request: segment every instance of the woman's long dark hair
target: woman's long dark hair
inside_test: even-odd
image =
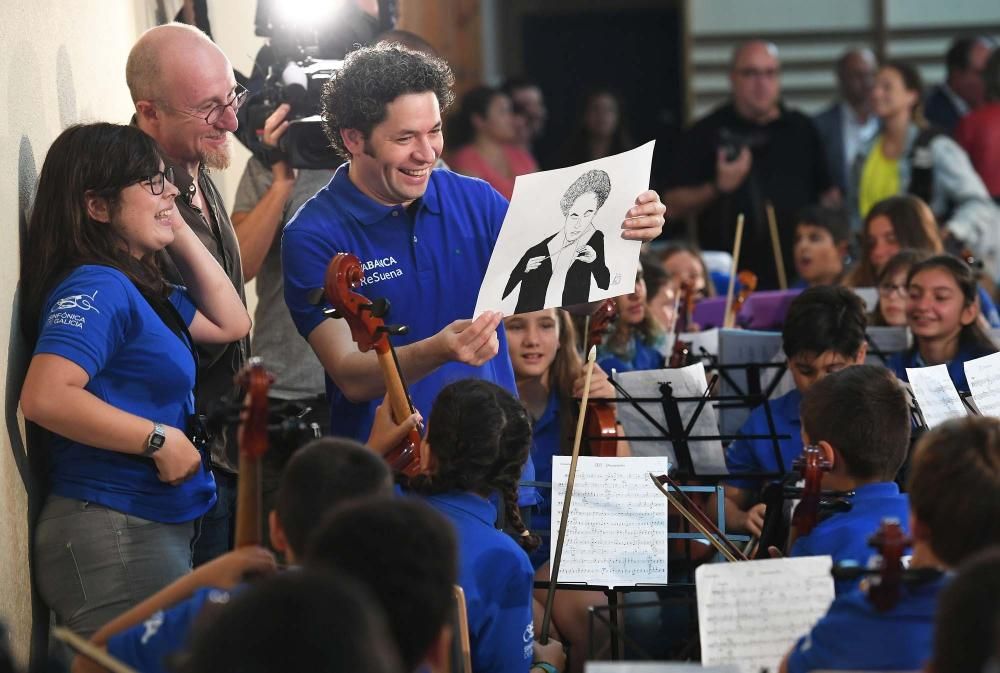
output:
[[[75,268],[88,263],[116,268],[123,273],[145,293],[151,296],[165,296],[166,285],[153,259],[136,260],[129,252],[127,242],[112,224],[95,221],[87,212],[85,197],[88,193],[108,200],[112,214],[117,211],[119,194],[124,188],[160,170],[160,158],[154,141],[137,128],[107,123],[70,126],[58,136],[49,149],[41,171],[26,238],[21,254],[22,328],[31,343],[36,339],[39,320],[44,301],[58,283]]]
[[[523,523],[517,501],[520,476],[530,450],[532,434],[529,418],[523,404],[507,391],[493,383],[477,379],[464,379],[445,386],[438,394],[429,417],[427,441],[431,448],[435,466],[434,471],[411,478],[409,488],[422,494],[438,494],[453,491],[470,491],[484,496],[496,491],[504,502],[507,523],[517,534],[516,541],[528,552],[538,547],[540,539],[528,531]]]
[[[448,120],[445,133],[449,146],[457,149],[474,141],[476,137],[476,130],[472,120],[474,115],[485,119],[491,104],[497,96],[507,96],[502,90],[487,86],[479,86],[470,90],[462,96],[458,109]]]
[[[933,254],[941,254],[944,249],[937,223],[928,205],[916,196],[906,194],[890,196],[876,203],[865,217],[860,234],[860,256],[855,268],[851,271],[845,284],[850,287],[872,287],[877,283],[878,273],[871,261],[872,243],[868,235],[871,222],[878,217],[886,217],[892,226],[893,232],[900,247]]]
[[[907,278],[907,286],[917,274],[928,269],[940,269],[949,273],[954,279],[963,295],[964,307],[972,305],[978,298],[978,286],[974,272],[968,264],[958,258],[948,255],[937,255],[915,264],[910,268]],[[998,348],[983,327],[978,315],[972,323],[962,326],[959,336],[959,348],[968,350],[978,354],[985,354],[997,352]],[[918,349],[917,338],[914,338],[913,351]]]
[[[617,107],[618,122],[612,134],[607,156],[618,154],[634,148],[635,146],[625,120],[625,112],[623,99],[619,94],[607,87],[595,87],[588,90],[584,95],[580,109],[577,125],[563,147],[561,154],[560,165],[571,166],[601,157],[590,156],[589,134],[586,124],[587,111],[592,101],[601,96],[607,96],[613,99]]]

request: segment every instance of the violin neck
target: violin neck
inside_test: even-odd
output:
[[[262,492],[261,483],[262,473],[260,465],[260,459],[250,457],[247,453],[241,452],[239,460],[239,472],[236,513],[235,547],[241,547],[260,544],[262,540]]]
[[[391,346],[384,351],[377,352],[378,361],[381,368],[394,421],[398,423],[413,413],[412,405],[406,387],[399,369],[397,360]]]

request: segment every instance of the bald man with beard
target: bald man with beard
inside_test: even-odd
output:
[[[220,194],[210,176],[210,170],[229,167],[231,138],[238,125],[236,112],[246,97],[246,90],[236,82],[232,65],[223,52],[199,29],[180,24],[168,24],[147,30],[131,49],[126,67],[126,79],[135,107],[134,124],[158,142],[165,165],[174,171],[174,182],[181,194],[175,201],[179,213],[226,272],[245,304],[243,272],[237,238]],[[218,503],[204,518],[194,557],[195,566],[228,551],[235,508],[237,452],[234,432],[220,432],[211,440],[210,453],[218,491]],[[219,346],[198,348],[199,363],[196,400],[199,414],[225,394],[233,392],[233,375],[242,368],[249,354],[249,338]],[[167,254],[162,260],[170,281],[180,283],[180,275]]]

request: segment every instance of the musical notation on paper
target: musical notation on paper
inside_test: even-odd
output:
[[[965,416],[968,413],[957,392],[945,364],[925,367],[906,369],[907,375],[913,395],[928,428],[933,428],[948,420]]]
[[[757,673],[764,668],[776,672],[784,655],[826,612],[834,597],[834,586],[831,574],[832,560],[830,556],[773,559],[721,564],[704,564],[696,570],[697,601],[703,665],[733,664],[742,673]]]
[[[648,472],[662,473],[669,470],[669,460],[664,457],[618,457],[606,458],[581,456],[578,461],[568,525],[559,572],[559,581],[612,587],[667,583],[667,526],[668,502],[649,481]],[[553,541],[558,536],[570,460],[570,456],[553,456],[553,492],[551,532]]]
[[[964,365],[967,380],[976,406],[982,415],[1000,417],[1000,353],[995,353],[977,359],[966,361]]]

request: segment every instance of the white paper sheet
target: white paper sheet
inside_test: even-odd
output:
[[[660,384],[670,383],[674,397],[702,397],[707,386],[704,364],[699,362],[684,368],[640,371],[617,374],[615,379],[633,398],[642,399],[661,398]],[[723,474],[728,473],[721,441],[688,441],[688,446],[696,472],[700,474]],[[662,436],[662,431],[649,421],[629,402],[619,397],[617,412],[627,437],[643,437]],[[677,463],[672,442],[664,441],[630,441],[632,456],[669,456],[672,465]],[[719,424],[714,404],[710,400],[703,406],[692,432],[691,436],[719,436]],[[658,402],[645,402],[638,404],[664,428],[668,429],[662,404]],[[679,402],[678,406],[682,421],[687,425],[697,407],[698,402]]]
[[[1000,417],[1000,353],[996,353],[965,362],[964,367],[966,375],[975,404],[982,415]]]
[[[509,315],[563,305],[564,291],[569,291],[581,303],[619,296],[633,292],[641,242],[621,239],[621,225],[638,195],[648,189],[654,141],[633,150],[571,167],[523,175],[516,178],[513,194],[477,298],[475,317],[488,310],[497,310]],[[595,190],[603,191],[609,182],[611,187],[603,203]]]
[[[913,395],[928,428],[933,428],[948,420],[965,416],[967,411],[948,373],[946,365],[942,364],[927,367],[906,369],[907,375]]]
[[[805,635],[817,620],[825,614],[834,597],[834,586],[831,574],[832,560],[830,556],[816,556],[701,565],[696,571],[696,585],[702,660],[705,665],[734,664],[743,673],[756,673],[765,668],[775,673],[783,657],[800,636]]]
[[[668,502],[649,479],[649,472],[659,474],[669,472],[669,461],[665,458],[614,457],[608,458],[581,456],[578,463],[558,581],[562,583],[581,583],[599,586],[632,586],[640,584],[667,584],[667,533]],[[552,520],[551,562],[554,558],[571,456],[553,456]]]

